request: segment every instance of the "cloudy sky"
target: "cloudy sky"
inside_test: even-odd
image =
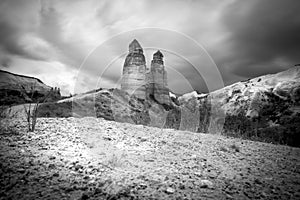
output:
[[[185,0],[163,0],[129,0],[125,1],[121,0],[56,0],[49,1],[37,0],[0,0],[0,61],[1,69],[16,73],[32,76],[39,78],[48,85],[60,87],[64,95],[81,92],[99,87],[117,87],[120,80],[124,59],[128,50],[128,45],[135,37],[144,49],[148,68],[151,62],[152,54],[159,48],[163,53],[169,80],[169,87],[175,92],[181,93],[196,89],[203,92],[216,89],[234,82],[265,74],[278,72],[289,68],[300,62],[300,0],[294,0]]]

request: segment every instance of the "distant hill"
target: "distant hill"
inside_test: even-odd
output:
[[[0,93],[1,97],[0,101],[0,105],[10,105],[36,101],[40,98],[42,98],[50,92],[52,94],[49,99],[56,100],[60,99],[60,94],[59,89],[55,89],[43,83],[40,79],[33,77],[16,74],[6,71],[0,69]]]

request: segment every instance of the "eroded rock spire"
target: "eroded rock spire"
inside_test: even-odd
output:
[[[157,101],[162,104],[168,104],[170,103],[169,90],[167,86],[167,72],[166,72],[163,60],[163,54],[158,50],[157,52],[153,54],[153,59],[151,62],[151,66],[150,71],[146,74],[147,82],[146,90],[147,92],[147,97],[152,98],[153,98]]]
[[[144,99],[145,99],[146,95],[145,83],[146,65],[145,57],[143,54],[143,50],[141,46],[135,38],[130,44],[129,47],[129,52],[127,56],[126,57],[123,68],[123,73],[121,85],[121,90],[125,91],[131,95],[133,94],[139,98]]]
[[[143,50],[141,46],[137,40],[135,38],[129,45],[129,53],[143,53]]]

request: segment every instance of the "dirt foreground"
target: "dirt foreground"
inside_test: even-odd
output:
[[[222,136],[148,127],[144,126],[113,122],[95,118],[40,118],[37,124],[36,131],[32,133],[26,132],[26,123],[20,119],[10,121],[11,126],[15,126],[16,132],[2,131],[0,135],[0,199],[145,199],[300,199],[300,149],[291,147],[229,138]]]

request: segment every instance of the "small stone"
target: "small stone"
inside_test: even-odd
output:
[[[75,164],[75,169],[76,171],[83,168],[83,166],[79,164],[77,164],[76,166]]]
[[[169,186],[166,190],[166,193],[171,194],[173,194],[175,191],[176,190],[170,187]]]
[[[83,193],[81,197],[81,200],[85,200],[89,199],[89,197],[87,193]]]
[[[260,195],[261,197],[266,198],[267,196],[268,195],[264,192],[263,191]]]
[[[156,160],[150,159],[146,159],[143,161],[148,162],[154,162]]]
[[[88,168],[86,170],[86,174],[92,174],[93,170],[94,169]]]
[[[52,163],[47,166],[49,167],[47,168],[52,169],[56,168],[55,164]]]
[[[195,175],[199,177],[201,177],[201,172],[194,172]]]
[[[49,159],[51,160],[53,160],[57,157],[53,156],[50,156]]]
[[[23,173],[26,171],[24,168],[20,168],[16,170],[18,171],[16,172]]]
[[[109,137],[104,136],[103,139],[109,141],[113,140]]]
[[[255,179],[254,183],[255,182],[257,184],[262,184],[262,183],[259,179]]]
[[[185,189],[185,185],[181,184],[179,185],[179,189],[184,190]]]
[[[211,181],[207,180],[201,180],[200,183],[200,188],[212,188],[213,187],[213,183]]]
[[[53,174],[53,177],[59,177],[59,173],[57,172]]]

